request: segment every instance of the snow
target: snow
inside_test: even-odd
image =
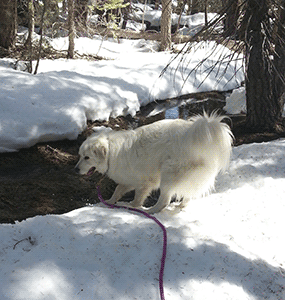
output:
[[[224,108],[225,111],[229,114],[235,115],[236,114],[246,114],[247,110],[246,105],[246,92],[245,87],[241,87],[234,90],[233,91],[227,98],[226,100],[226,104]],[[282,116],[285,117],[285,104],[284,106]]]
[[[272,142],[239,146],[234,148],[228,173],[217,176],[216,191],[207,197],[190,201],[186,209],[169,208],[155,215],[166,227],[168,238],[168,247],[164,278],[165,298],[175,300],[203,300],[208,299],[231,300],[260,300],[264,299],[279,300],[285,299],[285,252],[283,239],[285,206],[284,200],[285,170],[285,139],[280,139]],[[162,231],[153,221],[135,213],[131,213],[122,209],[112,210],[100,204],[71,211],[62,215],[37,216],[15,224],[0,224],[0,300],[10,300],[125,299],[159,299],[158,279],[162,247]],[[216,89],[224,90],[239,87],[244,75],[240,73],[228,85],[224,85],[236,70],[236,66],[228,66],[223,78],[217,82],[214,73],[206,78],[205,84],[201,85],[202,79],[192,74],[181,92],[183,75],[179,71],[173,83],[173,72],[159,80],[159,74],[172,55],[152,51],[145,41],[125,41],[119,44],[110,40],[100,48],[101,56],[113,53],[112,60],[94,62],[79,60],[41,61],[38,75],[34,76],[11,68],[9,59],[0,59],[0,130],[1,152],[15,151],[23,147],[28,147],[38,142],[66,138],[74,139],[85,128],[87,119],[107,119],[111,116],[133,114],[143,105],[154,99],[170,97],[180,93]],[[210,44],[192,53],[184,74],[208,51]],[[205,68],[215,63],[220,55],[214,54],[205,62]],[[77,39],[76,47],[80,48],[83,43],[95,43],[96,39],[90,40]],[[63,39],[57,39],[58,46],[64,47]],[[99,50],[93,45],[94,54]],[[233,96],[232,101],[238,98]]]
[[[239,87],[245,76],[240,68],[241,61],[231,63],[217,63],[208,77],[208,70],[219,60],[221,55],[229,55],[231,51],[222,46],[217,46],[212,42],[197,45],[180,65],[177,59],[164,75],[160,77],[161,72],[173,56],[170,52],[155,52],[155,43],[142,40],[133,41],[127,40],[118,43],[112,40],[102,42],[99,38],[90,39],[84,38],[77,38],[75,45],[75,49],[82,53],[96,54],[111,58],[110,60],[93,61],[81,60],[41,60],[37,76],[28,73],[12,69],[10,60],[0,59],[0,84],[1,88],[0,117],[0,152],[12,152],[35,144],[42,141],[52,141],[66,138],[75,139],[86,128],[87,120],[104,120],[121,115],[135,115],[141,106],[157,99],[164,99],[184,94],[203,91],[220,90],[229,90]],[[50,41],[58,49],[67,49],[67,38],[60,38]],[[204,57],[208,57],[200,68],[185,81],[188,74]],[[236,73],[236,77],[231,76]]]
[[[168,248],[164,278],[165,298],[174,300],[183,299],[203,300],[207,299],[254,300],[269,299],[280,300],[285,298],[285,283],[284,272],[285,255],[283,237],[285,205],[284,201],[285,167],[284,157],[285,139],[267,143],[243,145],[234,148],[229,171],[217,178],[216,191],[208,197],[193,200],[182,210],[171,208],[155,215],[166,226],[168,237]],[[2,224],[0,234],[1,241],[0,254],[0,298],[4,300],[90,299],[159,299],[158,278],[162,248],[162,231],[153,221],[142,216],[122,209],[116,210],[110,209],[101,204],[75,210],[63,215],[53,215],[39,216],[14,224]]]
[[[224,109],[228,114],[233,114],[231,115],[237,114],[241,114],[241,113],[245,114],[246,112],[246,96],[245,87],[241,87],[236,89],[227,97],[226,102]]]
[[[184,12],[181,16],[172,12],[172,26],[177,25],[180,18],[180,25],[183,28],[178,29],[179,34],[185,35],[192,36],[198,32],[205,24],[205,14],[201,12],[192,15],[188,15]],[[161,21],[162,10],[153,10],[150,6],[137,3],[132,3],[133,10],[130,15],[131,18],[135,20],[147,22],[151,25],[151,29],[158,29],[160,27]],[[208,13],[207,18],[208,22],[209,22],[218,16],[216,13]],[[131,28],[128,20],[127,28]],[[136,27],[141,27],[141,23],[138,23]]]

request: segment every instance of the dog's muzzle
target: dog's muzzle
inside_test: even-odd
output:
[[[87,176],[89,176],[93,175],[95,171],[95,167],[91,167],[87,173]]]
[[[91,167],[87,173],[85,174],[88,176],[89,176],[93,175],[96,169],[94,168],[96,167]],[[74,170],[77,174],[80,174],[80,168],[79,167],[75,167]]]

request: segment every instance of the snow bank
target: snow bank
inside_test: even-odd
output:
[[[209,56],[215,44],[211,42],[206,44],[190,53],[182,64],[178,66],[174,63],[162,77],[160,77],[161,72],[173,56],[169,53],[146,52],[145,42],[139,41],[131,41],[118,44],[110,41],[105,45],[110,51],[100,48],[103,54],[113,52],[115,59],[104,61],[68,60],[41,60],[37,76],[12,69],[9,64],[9,60],[0,59],[0,86],[1,91],[0,102],[0,152],[10,152],[19,150],[20,148],[29,147],[41,141],[52,141],[66,138],[75,139],[86,128],[87,120],[103,120],[121,115],[135,115],[141,106],[157,99],[163,99],[193,92],[217,90],[226,90],[233,89],[239,86],[244,77],[241,71],[237,72],[236,77],[231,77],[236,71],[236,62],[231,65],[223,64],[217,64],[208,77],[206,72],[213,66],[213,62],[219,61],[221,53],[229,53],[228,49],[220,46]],[[81,38],[77,40],[80,46],[83,40],[94,52],[98,52],[100,40],[99,39],[88,41]],[[190,75],[185,83],[185,79],[198,62],[205,57],[209,57],[201,67]],[[62,39],[58,39],[56,44],[65,47]],[[98,47],[93,46],[96,41]]]
[[[208,299],[231,300],[259,300],[268,299],[281,300],[285,298],[285,255],[282,237],[285,225],[284,180],[285,161],[284,163],[285,139],[268,143],[244,145],[234,148],[232,159],[228,173],[217,177],[216,192],[207,197],[190,201],[185,210],[169,209],[155,215],[166,227],[168,235],[168,248],[164,279],[166,300],[203,300]],[[123,210],[112,210],[100,204],[78,209],[63,215],[38,216],[12,225],[2,224],[0,232],[1,245],[0,250],[0,300],[64,300],[69,299],[100,300],[111,299],[134,300],[159,299],[158,278],[162,248],[162,231],[153,221]]]
[[[224,108],[225,111],[229,114],[235,114],[246,113],[246,94],[244,86],[234,90],[226,99],[226,104]]]

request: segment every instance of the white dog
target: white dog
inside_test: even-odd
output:
[[[92,175],[95,170],[106,175],[118,184],[113,195],[108,202],[114,204],[118,202],[123,195],[131,190],[135,190],[135,196],[130,205],[144,210],[150,213],[159,212],[169,204],[173,195],[181,196],[184,200],[205,195],[213,188],[216,175],[227,168],[231,152],[233,136],[228,125],[220,122],[225,118],[214,113],[212,115],[196,116],[187,121],[179,119],[171,120],[163,120],[128,131],[111,131],[105,130],[89,137],[82,145],[79,151],[80,159],[75,168],[79,174]],[[151,191],[160,188],[160,194],[157,204],[150,208],[143,207],[144,202]]]

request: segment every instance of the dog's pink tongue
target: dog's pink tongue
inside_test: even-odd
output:
[[[95,167],[91,167],[93,168],[90,168],[87,174],[89,176],[90,176],[94,173],[95,169]]]

